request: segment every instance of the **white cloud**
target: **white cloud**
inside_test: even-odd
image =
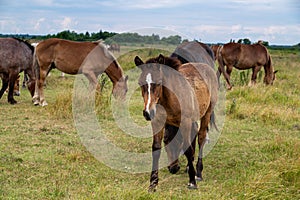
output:
[[[64,17],[63,21],[61,23],[62,28],[65,29],[70,29],[72,24],[72,19],[69,17]]]
[[[136,0],[124,0],[110,1],[104,0],[106,1],[101,1],[100,4],[104,6],[114,7],[121,8],[140,9],[151,9],[167,7],[174,7],[182,5],[195,3],[199,3],[199,0],[155,0],[157,1],[149,0],[142,0],[144,1]]]
[[[41,22],[42,24],[45,20],[45,18],[41,18],[39,19],[38,20],[34,26],[34,30],[37,31],[41,30],[40,29]]]

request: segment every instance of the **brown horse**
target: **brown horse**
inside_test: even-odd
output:
[[[177,46],[173,53],[172,52],[171,56],[180,60],[182,64],[190,62],[195,62],[204,63],[210,66],[211,66],[213,70],[215,66],[214,61],[215,59],[214,54],[211,48],[207,45],[201,42],[197,41],[192,41],[188,42],[185,42]],[[167,126],[166,127],[166,131],[164,131],[168,134],[165,134],[164,141],[167,142],[173,138],[176,134],[180,132],[178,128],[170,125],[169,125]],[[179,169],[180,169],[178,160],[177,160],[169,166],[169,172],[173,174],[177,173]],[[194,122],[193,126],[197,128],[197,122]]]
[[[232,88],[230,81],[230,75],[232,71],[233,67],[241,70],[250,69],[252,68],[253,73],[252,74],[251,83],[255,84],[256,82],[257,74],[263,66],[265,73],[264,81],[267,85],[272,84],[275,79],[275,72],[272,63],[271,57],[266,47],[259,43],[249,45],[237,43],[228,43],[219,48],[217,54],[217,59],[219,64],[218,73],[218,80],[222,72],[228,85],[228,89]],[[225,66],[227,67],[225,71]]]
[[[217,99],[218,85],[216,76],[214,71],[209,65],[202,63],[189,63],[183,64],[177,59],[160,55],[156,58],[149,59],[145,64],[137,55],[135,58],[135,63],[142,71],[138,81],[141,87],[144,104],[143,114],[146,120],[151,120],[153,134],[152,155],[153,159],[149,190],[155,191],[158,181],[158,163],[161,151],[161,143],[164,137],[168,137],[168,140],[164,140],[170,165],[177,161],[180,151],[183,150],[188,161],[189,182],[188,187],[192,189],[197,188],[195,174],[200,180],[202,177],[202,171],[203,167],[202,160],[202,150],[204,145],[208,127]],[[198,134],[199,154],[197,165],[197,174],[193,165],[195,149],[195,141]],[[198,130],[196,121],[201,120],[200,130]],[[175,127],[180,130],[177,135],[173,128]],[[160,123],[164,123],[162,130],[157,127],[162,127]],[[169,140],[171,136],[173,140]]]
[[[113,95],[117,98],[125,99],[125,97],[127,90],[127,81],[128,77],[123,75],[123,70],[114,57],[105,47],[101,42],[77,42],[60,39],[52,38],[40,42],[36,47],[34,64],[37,70],[38,78],[34,99],[34,104],[43,106],[47,105],[44,96],[43,87],[46,78],[51,69],[55,68],[67,74],[84,74],[89,81],[91,90],[100,88],[97,77],[104,72],[108,75],[113,84]]]
[[[197,41],[192,41],[190,42],[185,42],[176,47],[175,51],[171,54],[171,58],[172,57],[178,58],[181,62],[182,64],[190,62],[205,63],[212,67],[214,70],[214,56],[213,52],[208,45],[205,44]]]
[[[120,52],[120,45],[118,44],[114,43],[110,45],[108,49],[109,50],[113,52],[116,51],[116,52]]]
[[[33,97],[35,86],[35,75],[32,66],[34,47],[28,43],[22,40],[15,38],[2,38],[0,41],[0,74],[2,74],[2,87],[0,91],[0,98],[1,98],[6,89],[9,88],[8,97],[8,102],[12,104],[18,103],[13,97],[14,86],[18,77],[20,72],[24,71],[29,77],[27,85],[28,89]]]

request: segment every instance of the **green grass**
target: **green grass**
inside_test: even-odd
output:
[[[181,169],[179,174],[171,175],[165,167],[159,171],[160,182],[156,193],[148,193],[147,189],[149,182],[150,173],[131,173],[115,170],[98,161],[87,149],[83,144],[74,124],[72,110],[73,86],[74,76],[67,75],[65,79],[59,78],[59,72],[54,70],[51,76],[47,78],[47,86],[45,90],[45,95],[49,105],[45,107],[36,107],[32,105],[30,96],[28,91],[23,89],[20,97],[15,97],[19,104],[13,105],[7,104],[7,94],[0,101],[0,199],[179,199],[300,199],[300,86],[299,82],[300,74],[300,61],[299,52],[286,52],[275,50],[271,52],[275,69],[278,69],[277,78],[273,86],[264,86],[260,80],[254,87],[249,87],[240,80],[240,74],[235,68],[232,73],[234,88],[226,93],[226,114],[225,123],[218,142],[210,153],[204,159],[204,181],[199,183],[197,190],[187,190],[188,175],[183,172],[186,162],[184,157],[181,158]],[[152,138],[137,138],[122,132],[115,122],[110,109],[111,99],[111,84],[108,80],[104,86],[102,93],[96,97],[96,109],[97,119],[104,129],[107,137],[119,147],[127,151],[141,153],[151,151]],[[140,91],[137,86],[129,101],[129,112],[134,122],[142,127],[149,125],[142,116],[143,105]],[[145,59],[164,51],[152,50],[148,51],[134,50],[117,58],[125,71],[134,67],[133,59],[136,54]],[[130,83],[134,87],[136,76],[130,76]]]

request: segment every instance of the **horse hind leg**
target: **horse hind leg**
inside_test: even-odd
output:
[[[198,159],[196,167],[197,170],[196,175],[196,180],[198,181],[202,181],[203,179],[202,173],[203,169],[203,151],[204,145],[206,141],[207,135],[208,125],[210,121],[211,111],[208,111],[201,119],[201,124],[200,128],[198,132],[198,140],[199,150]]]
[[[194,167],[193,164],[195,150],[193,147],[192,141],[196,136],[193,138],[192,134],[191,136],[192,124],[193,124],[192,121],[188,120],[189,121],[182,121],[180,128],[181,134],[182,132],[183,142],[183,148],[185,151],[184,153],[188,161],[188,169],[189,179],[188,188],[191,189],[197,189],[197,186],[195,178],[196,172]]]
[[[195,176],[196,174],[195,169],[193,165],[194,151],[193,147],[192,146],[191,144],[185,152],[185,155],[188,161],[188,169],[189,179],[188,188],[191,189],[195,189],[197,188],[196,179],[195,181]]]

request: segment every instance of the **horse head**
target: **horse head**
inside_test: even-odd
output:
[[[136,66],[140,68],[142,72],[139,78],[139,82],[138,82],[141,88],[142,92],[142,96],[144,100],[144,105],[143,114],[146,120],[150,121],[150,120],[154,119],[156,112],[156,105],[158,102],[162,94],[162,72],[161,65],[162,61],[163,57],[161,54],[157,59],[152,59],[148,60],[145,64],[137,55],[134,60]]]
[[[16,96],[20,96],[20,89],[19,84],[20,80],[20,76],[19,74],[15,82],[13,91],[13,95]]]
[[[273,85],[274,82],[276,78],[276,73],[279,71],[277,70],[273,71],[275,72],[270,72],[272,73],[268,76],[265,76],[264,79],[264,83],[267,85]]]
[[[113,95],[116,99],[125,100],[127,91],[128,91],[127,83],[128,79],[128,78],[127,74],[126,76],[122,76],[115,84],[114,82],[113,88],[113,92],[112,90]]]

